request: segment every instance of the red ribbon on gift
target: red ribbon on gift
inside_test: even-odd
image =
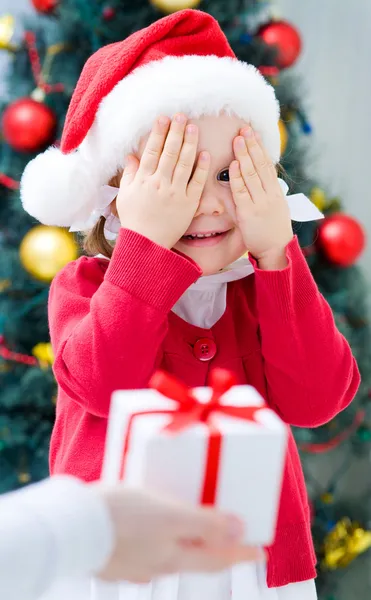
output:
[[[166,397],[177,402],[176,409],[140,411],[131,415],[128,423],[120,472],[120,480],[124,474],[126,461],[130,446],[133,422],[139,416],[159,414],[169,415],[171,418],[169,423],[163,430],[173,433],[178,433],[186,428],[201,422],[207,426],[209,431],[206,466],[201,499],[201,504],[215,504],[222,446],[222,434],[210,420],[212,414],[219,413],[236,418],[257,423],[255,417],[257,412],[265,408],[265,406],[246,406],[242,407],[221,404],[220,401],[224,394],[236,384],[235,376],[225,369],[216,369],[211,373],[210,384],[212,391],[211,399],[206,403],[200,402],[194,394],[193,390],[174,377],[162,371],[156,372],[150,382],[150,387],[156,390]]]

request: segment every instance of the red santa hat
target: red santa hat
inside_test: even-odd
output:
[[[174,13],[135,33],[123,41],[103,47],[89,58],[76,85],[67,114],[60,149],[51,147],[28,164],[21,179],[21,197],[25,210],[44,224],[66,227],[89,219],[99,205],[101,190],[123,165],[126,154],[136,150],[140,138],[149,132],[155,119],[162,113],[170,117],[181,111],[191,118],[218,114],[222,111],[236,115],[251,123],[262,139],[273,161],[278,162],[280,156],[279,107],[273,89],[253,66],[237,60],[217,21],[209,14],[189,9]]]

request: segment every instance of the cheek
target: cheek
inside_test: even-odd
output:
[[[247,249],[242,236],[240,229],[236,228],[233,233],[230,240],[227,251],[228,255],[228,264],[236,260],[246,253]]]
[[[226,211],[231,218],[234,223],[237,223],[237,218],[235,204],[233,200],[233,197],[229,186],[223,190],[223,201],[225,208]]]

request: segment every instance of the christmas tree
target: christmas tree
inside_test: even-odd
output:
[[[105,44],[120,40],[168,13],[187,7],[203,9],[218,19],[239,59],[255,65],[274,86],[281,105],[282,170],[292,193],[305,192],[327,216],[323,223],[293,224],[320,290],[332,306],[337,324],[349,341],[362,373],[363,383],[353,405],[327,425],[314,430],[296,430],[295,434],[301,451],[311,502],[314,535],[319,561],[319,590],[322,599],[366,598],[368,587],[366,550],[371,546],[370,478],[369,447],[371,432],[368,410],[371,381],[371,340],[366,308],[367,292],[362,274],[355,264],[365,242],[362,226],[342,211],[340,200],[321,188],[311,164],[309,176],[306,151],[311,141],[310,120],[302,106],[299,83],[289,72],[301,52],[300,33],[290,23],[272,13],[272,4],[260,0],[120,0],[29,0],[35,11],[20,24],[11,15],[0,15],[0,47],[11,57],[7,95],[1,100],[0,185],[0,493],[46,477],[48,473],[48,444],[54,418],[56,387],[52,372],[53,357],[49,341],[47,318],[47,299],[50,282],[61,268],[80,254],[78,242],[65,230],[37,225],[22,209],[19,194],[19,180],[24,167],[32,157],[51,143],[58,144],[68,103],[82,67],[89,55]]]

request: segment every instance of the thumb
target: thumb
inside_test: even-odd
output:
[[[134,178],[139,167],[140,162],[138,158],[131,154],[126,157],[126,166],[125,166],[121,181],[125,181],[125,183],[130,183]]]
[[[182,519],[179,522],[180,528],[179,535],[186,539],[196,541],[210,547],[219,547],[227,545],[233,545],[242,540],[244,529],[242,522],[236,517],[232,515],[224,515],[212,508],[196,507],[189,510],[187,515],[184,514]]]

